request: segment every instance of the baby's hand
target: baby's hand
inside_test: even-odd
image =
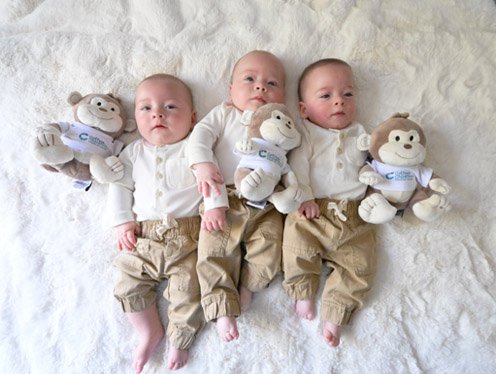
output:
[[[320,209],[318,205],[316,204],[315,200],[309,200],[304,202],[303,202],[298,210],[298,213],[300,216],[303,215],[308,219],[319,218],[320,216]]]
[[[204,162],[193,165],[194,174],[195,174],[198,186],[198,191],[205,197],[210,197],[210,188],[212,188],[216,195],[220,195],[220,188],[216,185],[224,183],[222,176],[218,167],[214,163],[210,162]]]
[[[137,241],[135,236],[140,234],[140,227],[134,221],[130,221],[115,227],[117,231],[118,241],[118,248],[121,252],[124,248],[130,251],[134,251]]]
[[[359,181],[364,184],[373,186],[374,185],[384,182],[385,180],[381,175],[375,172],[371,171],[367,171],[362,173],[359,175]]]
[[[251,138],[244,138],[244,139],[237,141],[235,146],[236,146],[237,151],[238,151],[243,154],[249,154],[254,152],[253,142]]]
[[[225,227],[225,214],[226,208],[214,208],[207,211],[203,213],[201,224],[201,228],[206,230],[209,232],[219,231],[223,231]]]

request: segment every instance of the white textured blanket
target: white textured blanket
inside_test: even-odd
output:
[[[424,127],[428,140],[427,164],[452,185],[452,211],[432,224],[423,223],[410,215],[378,227],[378,270],[373,287],[352,325],[346,328],[340,348],[332,349],[324,343],[318,321],[299,321],[278,277],[265,292],[256,295],[251,309],[237,320],[241,336],[235,343],[220,343],[213,325],[208,325],[195,343],[185,373],[496,373],[496,224],[494,188],[496,170],[496,6],[492,0],[348,1],[314,0],[182,1],[4,0],[0,2],[0,199],[1,203],[0,228],[0,373],[131,373],[132,354],[137,338],[112,295],[114,272],[111,262],[116,253],[114,234],[103,219],[107,187],[96,184],[87,193],[72,189],[67,177],[48,173],[39,167],[28,150],[36,126],[56,120],[68,120],[72,116],[65,100],[69,92],[112,92],[124,99],[125,106],[131,117],[134,86],[146,75],[158,72],[174,73],[191,84],[200,118],[226,97],[231,65],[244,53],[253,49],[268,49],[282,58],[287,70],[288,103],[296,114],[296,81],[306,64],[323,57],[342,57],[354,66],[358,88],[359,120],[370,129],[397,111],[407,112]],[[165,341],[145,368],[146,373],[165,373]],[[166,302],[160,301],[160,312],[166,324]]]

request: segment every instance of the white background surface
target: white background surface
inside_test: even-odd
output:
[[[424,128],[428,139],[427,164],[452,185],[452,211],[432,224],[424,224],[410,215],[378,227],[378,271],[372,291],[336,350],[325,346],[318,321],[300,321],[293,315],[290,301],[281,288],[281,277],[255,298],[251,310],[239,318],[240,340],[229,344],[221,343],[212,324],[204,330],[191,351],[190,363],[181,373],[487,373],[496,371],[495,203],[496,147],[496,6],[491,0],[390,1],[190,1],[0,1],[0,199],[1,203],[0,228],[0,372],[5,373],[131,373],[132,352],[137,339],[112,295],[114,272],[111,262],[116,253],[113,234],[104,219],[107,186],[94,185],[88,193],[73,190],[67,177],[46,172],[38,166],[28,151],[34,128],[47,122],[72,119],[66,98],[70,92],[112,92],[122,98],[131,116],[134,86],[146,75],[159,72],[175,73],[193,88],[199,118],[226,97],[231,66],[242,54],[253,49],[268,49],[282,58],[287,70],[288,103],[296,114],[296,80],[306,64],[327,56],[348,60],[355,68],[359,108],[358,119],[370,129],[395,112],[406,111]],[[146,373],[165,373],[165,341],[145,368]],[[159,306],[165,323],[165,302],[161,301]]]

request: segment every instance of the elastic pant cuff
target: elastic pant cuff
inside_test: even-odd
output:
[[[225,316],[231,316],[235,317],[239,316],[241,312],[240,308],[239,297],[226,296],[213,296],[202,300],[202,305],[204,312],[206,321],[216,320],[217,318]]]
[[[253,292],[258,292],[268,287],[270,280],[266,278],[259,276],[255,277],[252,271],[251,275],[249,272],[243,272],[241,275],[240,280],[240,284],[248,289]]]
[[[322,303],[321,310],[321,320],[331,322],[337,325],[345,325],[350,324],[354,312],[356,308],[351,308],[340,304],[332,303]]]
[[[178,349],[185,350],[189,349],[192,345],[196,337],[196,334],[192,333],[188,331],[188,332],[183,331],[176,328],[168,328],[167,334],[170,344],[174,347]]]
[[[287,293],[292,299],[297,300],[314,299],[318,289],[318,282],[304,281],[306,282],[300,282],[296,285],[292,285],[282,284]]]
[[[155,302],[156,298],[156,293],[151,293],[151,294],[132,297],[122,298],[116,295],[114,295],[121,305],[122,309],[125,313],[133,313],[140,312],[146,309]]]

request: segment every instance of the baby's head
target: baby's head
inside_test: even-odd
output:
[[[280,60],[272,54],[266,51],[255,50],[248,53],[238,60],[233,69],[229,90],[232,104],[238,109],[242,111],[249,110],[255,110],[267,103],[284,103],[285,99],[285,75],[284,68]]]
[[[300,77],[298,85],[299,107],[302,118],[306,119],[323,128],[332,129],[343,129],[350,125],[355,119],[356,106],[354,94],[353,75],[351,66],[347,63],[338,59],[322,59],[306,67]]]
[[[155,74],[144,79],[138,86],[136,90],[135,103],[135,117],[139,133],[151,145],[157,146],[176,143],[186,137],[195,123],[196,119],[196,114],[193,108],[193,99],[191,91],[187,85],[179,79],[171,75],[165,74]]]

